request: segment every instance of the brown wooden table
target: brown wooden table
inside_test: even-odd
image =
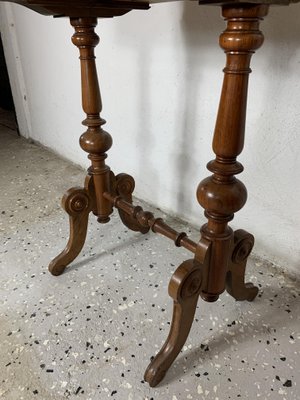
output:
[[[173,240],[176,246],[183,246],[192,253],[192,258],[182,263],[177,269],[171,279],[168,292],[174,301],[173,316],[169,335],[162,349],[151,362],[145,373],[145,379],[152,387],[159,383],[185,343],[190,330],[199,296],[210,302],[216,301],[221,293],[227,290],[235,299],[253,301],[259,290],[250,283],[244,283],[246,262],[254,244],[254,236],[243,230],[232,231],[228,224],[233,218],[234,213],[240,210],[246,202],[247,196],[246,186],[234,176],[243,171],[243,167],[236,159],[243,149],[244,139],[247,93],[251,55],[262,45],[264,38],[259,29],[259,22],[267,15],[269,4],[289,4],[289,0],[252,0],[247,3],[238,1],[199,0],[199,4],[213,4],[222,6],[222,14],[227,23],[227,28],[220,36],[220,45],[226,53],[226,63],[222,90],[213,141],[213,148],[216,158],[208,163],[207,168],[213,174],[200,182],[197,191],[198,202],[204,209],[208,221],[201,229],[201,236],[197,243],[193,241],[183,232],[176,232],[161,219],[137,206],[132,205],[132,194],[135,186],[134,179],[126,174],[115,175],[106,164],[106,153],[112,145],[112,138],[103,128],[105,121],[100,115],[102,107],[95,62],[94,49],[100,40],[95,32],[98,17],[103,18],[120,16],[134,9],[148,10],[150,2],[141,0],[16,0],[15,2],[30,8],[40,13],[59,17],[68,16],[75,31],[71,41],[78,47],[80,54],[82,97],[82,107],[87,116],[83,123],[87,128],[80,138],[81,148],[87,153],[91,163],[84,187],[72,188],[64,195],[62,203],[70,218],[70,237],[66,247],[49,265],[50,272],[54,275],[60,275],[69,264],[77,257],[85,242],[89,213],[93,213],[100,223],[107,223],[114,208],[117,208],[122,222],[132,230],[147,233],[150,229]]]

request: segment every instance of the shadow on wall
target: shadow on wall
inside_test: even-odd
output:
[[[178,172],[178,178],[182,188],[177,198],[177,209],[190,209],[192,199],[187,195],[190,183],[189,171],[194,171],[197,175],[197,164],[191,156],[197,152],[195,145],[195,135],[212,135],[214,132],[201,132],[201,128],[195,124],[195,115],[201,112],[201,104],[197,101],[201,87],[201,71],[205,60],[207,48],[217,49],[219,34],[224,30],[225,24],[222,20],[220,7],[208,6],[200,6],[195,2],[184,2],[181,24],[182,36],[184,40],[185,58],[182,65],[185,72],[181,98],[178,107],[180,117],[181,131],[177,133],[178,143],[178,152],[175,158],[174,167]],[[275,68],[276,63],[283,75],[295,70],[294,66],[289,63],[295,54],[296,49],[300,47],[300,3],[286,7],[271,7],[270,14],[261,25],[261,29],[265,34],[267,43],[272,43],[274,54],[274,63],[269,68]],[[266,91],[267,97],[262,101],[266,104],[270,103],[269,94],[274,92],[274,82],[266,77],[266,84],[271,87]],[[280,57],[280,47],[285,47],[286,57]],[[283,86],[278,85],[277,95],[280,102],[280,90]],[[201,160],[202,165],[210,160]],[[281,98],[284,103],[287,99]],[[258,127],[262,122],[258,121]],[[300,71],[300,59],[299,62],[299,73]],[[217,108],[214,113],[217,115]],[[200,177],[199,182],[204,177]],[[222,72],[220,68],[220,77]],[[256,147],[259,148],[259,142]]]
[[[197,135],[210,135],[212,138],[212,132],[203,132],[197,122],[196,114],[203,113],[203,108],[199,102],[201,91],[201,80],[203,69],[210,63],[206,61],[207,55],[207,49],[218,49],[218,35],[224,28],[224,24],[220,16],[220,7],[214,7],[200,6],[195,2],[183,2],[183,9],[181,23],[180,22],[185,57],[182,61],[183,79],[182,94],[179,100],[177,114],[179,117],[178,124],[180,131],[176,132],[178,147],[177,153],[174,162],[174,169],[177,173],[178,184],[181,188],[177,196],[176,210],[190,210],[194,201],[190,196],[191,170],[197,177],[197,185],[204,177],[199,174],[199,156],[206,154],[208,149],[197,149],[196,142]],[[209,160],[201,159],[200,163],[205,166]],[[196,197],[196,187],[193,189]],[[203,93],[201,97],[206,97]],[[176,188],[172,191],[176,193]]]
[[[276,47],[281,43],[289,43],[293,49],[300,48],[300,26],[299,22],[300,18],[300,4],[295,3],[288,6],[271,6],[269,11],[269,15],[265,18],[262,29],[265,32],[266,40],[273,42]]]
[[[258,101],[249,121],[249,129],[251,127],[251,138],[249,134],[249,144],[255,149],[250,160],[251,176],[260,177],[259,181],[255,182],[250,178],[251,184],[249,192],[253,192],[259,199],[261,208],[272,209],[274,214],[279,216],[285,223],[294,226],[300,223],[297,213],[285,206],[289,204],[293,207],[290,188],[293,180],[297,180],[298,172],[300,168],[300,159],[298,153],[300,142],[299,132],[300,114],[299,110],[300,102],[299,89],[300,85],[300,3],[284,7],[271,7],[268,15],[260,26],[266,41],[255,57],[259,62],[259,68],[253,68],[255,77],[260,75],[261,84]],[[260,238],[267,254],[272,254],[272,248],[268,249],[268,240]],[[255,91],[252,95],[250,100],[251,104],[255,102]],[[296,193],[300,189],[294,188],[293,195],[297,197]],[[250,173],[246,167],[246,174]]]
[[[291,78],[295,74],[295,82],[299,81],[300,70],[300,3],[287,6],[271,6],[268,15],[260,25],[265,38],[262,48],[258,50],[258,54],[255,58],[263,59],[263,69],[268,72],[264,76],[265,88],[269,87],[264,91],[265,97],[263,101],[263,105],[274,105],[273,93],[276,89],[276,98],[277,102],[276,107],[280,107],[280,101],[284,107],[288,101],[294,100],[281,95],[284,88],[284,83],[287,78]],[[295,67],[295,62],[299,64],[299,68]],[[295,56],[298,51],[298,60]],[[260,125],[259,119],[257,124]],[[261,72],[257,69],[257,73]]]
[[[183,2],[166,5],[155,5],[152,10],[153,14],[143,18],[143,28],[138,30],[138,39],[136,35],[136,28],[127,26],[128,22],[125,18],[115,25],[115,31],[124,41],[124,34],[127,38],[126,47],[133,45],[138,47],[136,86],[138,108],[135,112],[139,129],[134,141],[135,146],[139,149],[137,153],[138,161],[138,169],[144,177],[143,182],[144,187],[150,179],[149,187],[152,188],[155,181],[156,193],[151,192],[151,202],[157,204],[164,191],[160,174],[163,173],[163,166],[160,170],[158,163],[163,165],[160,155],[166,151],[171,155],[171,149],[162,147],[167,143],[163,141],[160,152],[155,154],[163,135],[170,136],[173,150],[170,170],[176,175],[170,184],[171,190],[175,195],[173,209],[189,211],[190,203],[195,202],[196,190],[195,185],[193,198],[187,194],[191,184],[190,180],[189,171],[194,171],[198,183],[203,177],[199,172],[199,157],[201,165],[205,166],[209,159],[201,159],[202,153],[207,153],[207,149],[197,149],[195,143],[197,136],[199,142],[199,135],[212,135],[212,132],[203,132],[196,121],[195,114],[203,115],[203,111],[198,97],[201,92],[202,72],[204,68],[209,68],[209,62],[206,51],[211,48],[219,52],[218,43],[218,36],[225,26],[220,14],[219,7],[200,6],[195,2]],[[167,113],[162,109],[158,110],[157,105],[152,103],[161,93],[164,98],[168,98],[168,93],[164,92],[170,88],[170,76],[174,77],[178,71],[178,79],[172,83],[176,98],[174,104],[166,104]],[[174,131],[161,130],[160,118],[168,118],[171,122],[163,123],[164,127],[174,126]],[[171,42],[172,50],[169,54],[164,54],[164,47]],[[176,64],[172,65],[174,53]],[[223,58],[222,50],[219,58]],[[162,57],[158,58],[161,51]]]
[[[268,47],[270,51],[265,61],[265,66],[268,73],[266,76],[266,82],[265,98],[263,104],[274,104],[274,101],[270,101],[270,98],[276,89],[277,109],[273,112],[280,111],[280,102],[284,108],[290,101],[291,105],[295,105],[295,100],[282,94],[284,90],[284,82],[294,77],[295,82],[299,82],[300,70],[300,3],[291,5],[287,7],[271,7],[268,15],[261,25],[261,29],[265,37],[265,42],[263,46],[259,51],[264,52],[264,46]],[[288,135],[292,133],[282,129],[282,134]],[[295,63],[299,64],[297,69]],[[281,114],[278,118],[282,118]],[[298,52],[298,58],[296,55]],[[299,109],[299,103],[297,108]]]
[[[156,193],[153,193],[154,197],[152,198],[154,203],[157,204],[157,195],[160,191],[160,183],[159,176],[153,164],[152,149],[154,146],[155,140],[154,135],[159,132],[153,132],[153,128],[155,120],[154,114],[152,111],[152,105],[150,99],[151,88],[149,75],[151,75],[150,69],[152,57],[152,51],[144,47],[139,52],[139,73],[138,96],[139,111],[135,114],[138,116],[140,129],[136,138],[136,144],[139,150],[138,152],[139,162],[139,171],[141,171],[144,178],[144,184],[148,186],[148,182],[156,182],[156,186],[157,188]]]
[[[128,29],[126,17],[116,25],[121,39],[131,35],[131,44],[135,46],[140,43],[137,60],[138,69],[135,83],[136,87],[138,109],[136,111],[139,128],[135,140],[135,145],[141,151],[137,151],[139,168],[145,178],[143,184],[147,185],[147,180],[151,180],[149,187],[155,182],[157,193],[151,193],[151,202],[158,203],[159,192],[163,192],[160,168],[161,162],[160,153],[153,154],[156,150],[163,134],[160,130],[160,122],[157,115],[157,106],[152,101],[160,95],[158,88],[165,97],[163,79],[168,80],[168,67],[173,80],[174,70],[180,74],[179,79],[175,82],[177,98],[174,105],[168,107],[174,110],[165,115],[176,122],[174,132],[165,132],[172,137],[173,158],[170,168],[176,175],[172,181],[171,190],[174,195],[174,211],[189,211],[195,201],[195,195],[191,197],[191,181],[199,183],[208,173],[203,176],[199,168],[203,168],[212,157],[206,157],[211,148],[201,148],[201,138],[208,138],[211,143],[220,89],[216,95],[216,105],[212,106],[212,115],[206,116],[202,101],[209,98],[214,89],[209,93],[204,93],[210,85],[203,80],[210,75],[206,72],[211,69],[212,88],[216,80],[222,84],[222,69],[225,64],[225,57],[218,44],[218,36],[225,28],[225,24],[221,16],[220,7],[210,6],[200,6],[195,2],[184,1],[176,4],[153,6],[159,8],[159,14],[143,18],[143,28],[138,30],[138,38],[136,37],[137,31],[133,26]],[[289,42],[294,47],[299,40],[300,28],[300,4],[288,7],[274,7],[262,25],[262,29],[266,34],[268,42],[274,43],[274,51],[280,59],[280,53],[275,47],[278,41]],[[165,35],[170,35],[170,29],[174,29],[171,33],[174,38],[172,45],[177,56],[176,65],[172,66],[172,59],[157,60],[157,47],[163,53]],[[213,118],[212,130],[202,129],[201,121]],[[169,64],[161,64],[164,70],[155,69],[155,64],[160,62]],[[216,67],[217,56],[222,63]],[[257,124],[261,124],[260,118],[265,118],[258,115]],[[265,58],[262,49],[260,58]],[[266,86],[270,83],[266,75]],[[215,52],[212,58],[210,52]],[[270,99],[263,100],[270,103]],[[196,192],[195,186],[192,193]]]
[[[197,173],[197,160],[191,156],[197,152],[195,145],[196,141],[196,135],[208,135],[212,138],[213,131],[209,132],[201,132],[201,126],[197,125],[195,115],[202,112],[198,99],[201,89],[201,71],[205,64],[206,52],[208,48],[217,49],[218,36],[226,26],[220,17],[220,7],[202,7],[193,2],[184,2],[181,25],[182,35],[184,39],[185,59],[182,64],[185,72],[184,80],[185,86],[183,87],[178,110],[182,110],[183,116],[180,120],[181,126],[181,132],[177,134],[179,145],[174,167],[178,172],[178,177],[182,189],[179,193],[177,199],[177,210],[190,210],[193,199],[188,195],[190,182],[189,175],[191,170]],[[261,25],[261,29],[265,34],[268,45],[272,50],[272,60],[271,64],[264,54],[264,48],[260,49],[261,57],[268,65],[267,71],[279,69],[275,72],[277,76],[277,84],[267,75],[263,101],[264,105],[274,105],[274,84],[278,87],[275,96],[285,106],[287,101],[291,101],[291,108],[295,107],[295,99],[286,98],[286,94],[281,96],[284,83],[280,82],[280,73],[283,78],[295,73],[296,52],[300,45],[300,5],[296,4],[289,7],[271,7],[270,14]],[[256,146],[258,153],[261,146],[260,140],[261,133],[257,132],[257,141]],[[258,119],[266,117],[257,112],[258,117],[257,126],[264,126],[264,122]],[[296,134],[295,129],[286,131],[286,135],[290,137]],[[299,77],[300,67],[300,61],[298,57],[299,72],[295,78]],[[205,163],[210,160],[202,160],[201,164]],[[290,122],[290,127],[297,125]],[[217,79],[222,75],[221,69]],[[295,109],[290,112],[295,114]],[[217,107],[214,114],[217,115]],[[278,149],[280,149],[280,143],[278,143]],[[277,185],[279,191],[281,185]],[[225,64],[225,55],[223,58]]]

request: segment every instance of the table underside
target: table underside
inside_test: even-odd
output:
[[[141,10],[145,10],[149,9],[151,4],[163,3],[181,0],[98,0],[9,0],[7,1],[22,5],[44,15],[52,15],[56,17],[61,17],[65,16],[74,17],[94,17],[105,18],[123,15],[134,9]],[[245,1],[239,0],[198,0],[199,5],[223,5],[228,4],[232,5],[237,4],[245,4]],[[299,2],[300,0],[247,0],[247,3],[254,4],[268,4],[287,5],[291,3]],[[198,1],[196,0],[184,0],[187,1]]]

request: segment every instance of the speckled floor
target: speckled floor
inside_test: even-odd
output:
[[[0,294],[0,398],[5,400],[60,399],[168,400],[197,399],[219,400],[234,399],[300,399],[300,301],[300,284],[266,263],[250,259],[247,278],[260,286],[260,294],[253,303],[237,302],[225,293],[214,305],[199,301],[196,317],[186,345],[163,382],[153,390],[143,380],[143,373],[152,355],[159,350],[168,333],[171,316],[172,303],[167,293],[167,286],[171,275],[181,261],[191,257],[185,250],[175,248],[167,239],[154,235],[141,236],[126,229],[115,214],[109,224],[101,226],[91,217],[88,238],[84,250],[63,276],[53,277],[47,271],[48,262],[65,246],[68,234],[67,217],[60,207],[61,194],[70,187],[81,184],[86,173],[47,151],[16,136],[10,127],[2,126],[0,132],[1,247],[0,262],[1,273]],[[189,231],[193,238],[198,238],[197,230],[190,230],[182,223],[172,220],[172,225]]]

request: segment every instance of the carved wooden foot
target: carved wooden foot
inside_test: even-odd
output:
[[[237,300],[245,300],[252,301],[257,296],[258,292],[258,288],[251,283],[244,283],[245,275],[245,271],[248,257],[250,254],[254,245],[254,236],[243,230],[238,230],[234,232],[234,243],[232,255],[226,278],[226,289],[229,294]]]
[[[65,249],[56,257],[51,261],[48,268],[51,273],[56,276],[62,274],[67,266],[78,256],[85,242],[87,230],[89,213],[92,211],[93,204],[93,200],[90,193],[89,194],[88,186],[92,187],[91,178],[87,177],[87,188],[79,188],[77,187],[69,189],[63,197],[62,202],[62,206],[69,215],[70,231],[69,240]]]
[[[169,294],[174,300],[173,315],[169,335],[165,343],[160,351],[155,357],[146,370],[144,378],[149,384],[152,387],[156,386],[162,379],[182,348],[188,336],[193,320],[202,282],[202,274],[201,265],[192,260],[187,260],[180,265],[172,277],[169,286]]]

